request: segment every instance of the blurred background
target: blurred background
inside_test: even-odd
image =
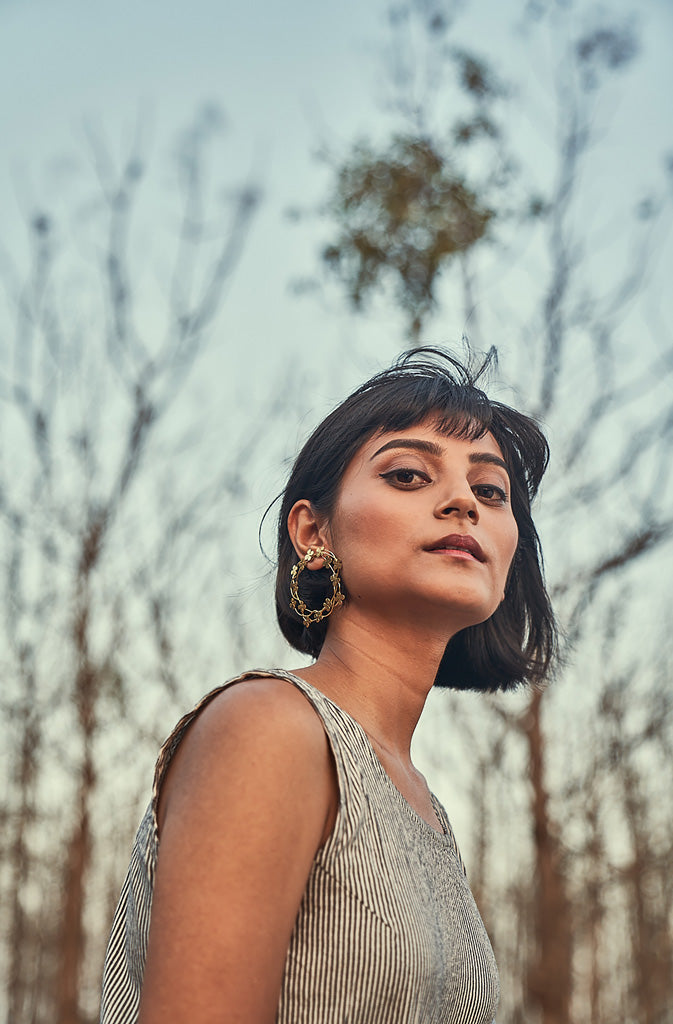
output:
[[[589,0],[429,0],[234,5],[211,2],[92,5],[79,0],[0,0],[0,887],[0,1015],[10,1024],[87,1024],[96,1020],[101,966],[109,925],[161,739],[202,693],[244,667],[298,664],[279,636],[272,613],[274,506],[257,533],[303,438],[349,390],[415,343],[499,350],[489,394],[539,416],[552,445],[552,461],[537,510],[549,582],[565,631],[563,667],[547,691],[495,697],[433,693],[416,744],[416,759],[451,816],[502,973],[500,1024],[669,1024],[673,1019],[673,780],[672,575],[673,297],[671,279],[673,8],[667,0],[594,4]]]

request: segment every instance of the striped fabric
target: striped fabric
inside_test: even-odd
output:
[[[310,684],[283,670],[258,670],[239,676],[208,694],[178,725],[161,750],[156,769],[153,798],[136,835],[131,861],[114,919],[104,967],[101,1024],[133,1024],[137,1019],[147,942],[158,841],[156,818],[157,795],[170,760],[185,732],[200,710],[226,686],[251,677],[272,676],[287,680],[303,692],[321,718],[335,757],[341,800],[333,833],[314,860],[288,949],[277,1015],[277,1024],[492,1024],[499,996],[498,973],[490,944],[465,877],[465,872],[446,812],[433,796],[433,802],[445,834],[440,834],[417,814],[390,780],[360,725]]]

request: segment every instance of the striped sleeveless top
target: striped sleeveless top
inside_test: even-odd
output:
[[[137,1020],[147,946],[155,869],[159,842],[156,814],[158,794],[172,756],[196,715],[224,688],[247,678],[275,676],[301,689],[321,719],[335,759],[340,799],[334,830],[314,860],[289,944],[276,1019],[277,1024],[492,1024],[499,997],[498,974],[491,946],[466,880],[464,868],[446,812],[433,795],[432,800],[444,834],[437,832],[415,812],[383,769],[362,727],[312,685],[284,670],[256,670],[238,676],[209,693],[179,723],[162,748],[156,765],[153,798],[137,831],[128,872],[114,918],[104,966],[100,1024],[134,1024]]]

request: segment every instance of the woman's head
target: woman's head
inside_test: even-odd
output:
[[[283,496],[279,517],[276,604],[280,629],[294,648],[317,657],[329,627],[329,619],[306,628],[290,606],[289,571],[298,558],[287,529],[288,515],[295,504],[304,498],[316,514],[328,523],[337,511],[344,474],[363,445],[379,435],[403,431],[420,424],[431,425],[438,434],[471,442],[490,435],[505,460],[511,485],[511,508],[518,531],[518,541],[501,603],[487,621],[462,629],[448,643],[435,683],[459,689],[505,689],[524,681],[538,681],[548,670],[555,646],[555,626],[542,576],[539,543],[529,508],[547,464],[549,450],[542,434],[530,418],[486,397],[476,384],[491,358],[475,372],[439,350],[424,348],[405,353],[395,365],[363,384],[317,427],[297,457]],[[322,572],[302,573],[302,594],[310,607],[321,606],[327,591],[327,575]]]

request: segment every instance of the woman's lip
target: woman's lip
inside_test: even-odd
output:
[[[481,562],[486,561],[483,551],[475,538],[469,535],[456,534],[454,535],[449,535],[430,545],[426,550],[430,552],[436,552],[448,554],[452,554],[459,557],[469,557]]]
[[[446,556],[451,556],[463,559],[477,561],[476,557],[466,550],[458,548],[437,548],[435,549],[430,549],[429,553],[433,553]]]

